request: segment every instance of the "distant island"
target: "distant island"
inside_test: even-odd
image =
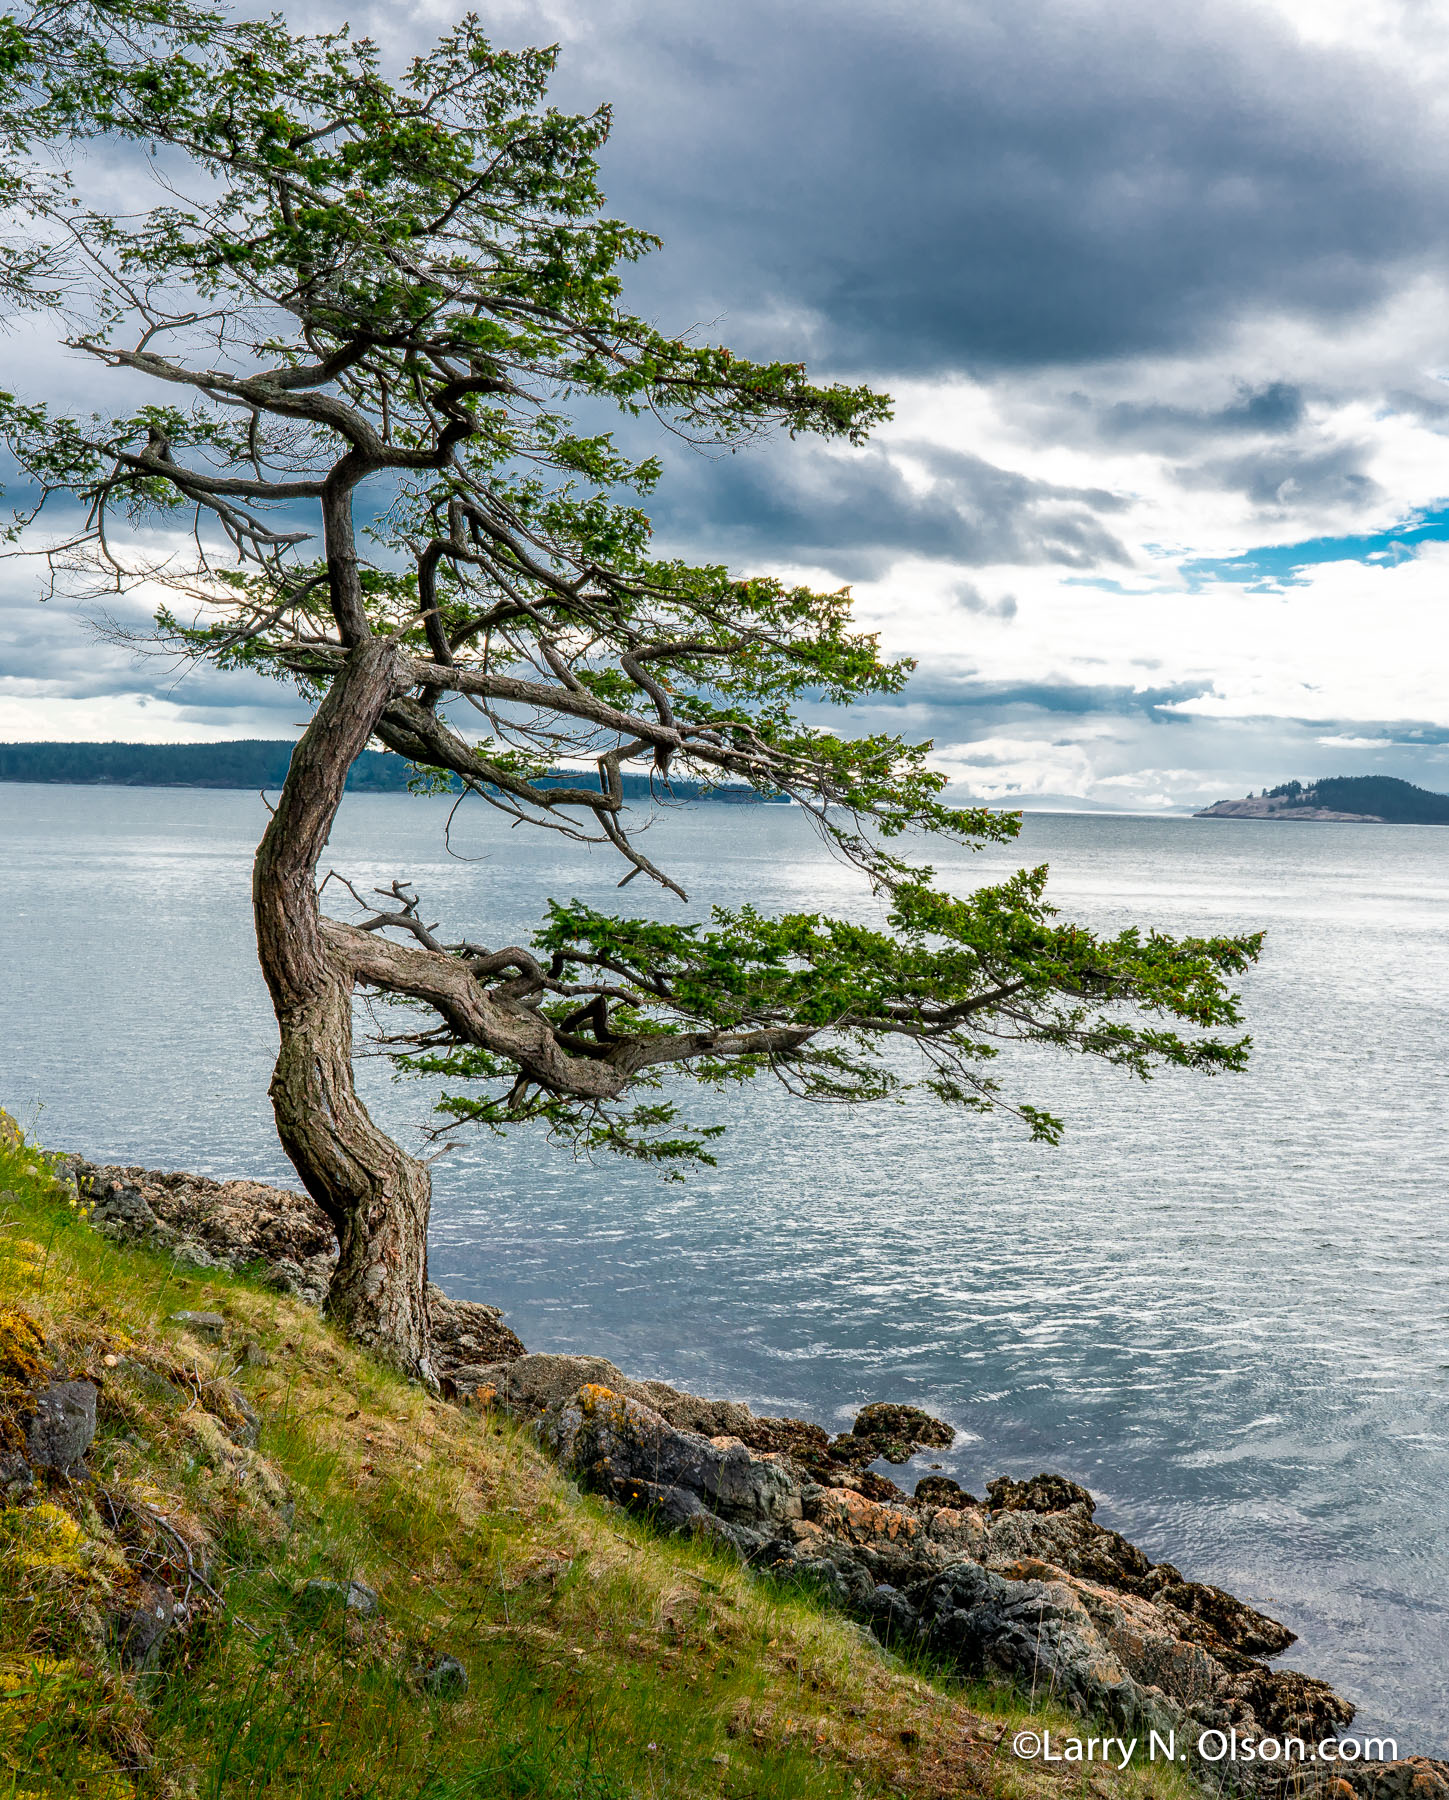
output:
[[[1242,799],[1223,800],[1194,814],[1199,818],[1237,818],[1300,821],[1345,821],[1449,825],[1449,795],[1434,793],[1397,778],[1383,776],[1331,777],[1306,784],[1295,780]]]
[[[146,744],[37,742],[0,744],[0,781],[49,784],[278,790],[286,777],[294,744],[284,740],[240,740],[219,743],[159,745]],[[627,800],[665,799],[743,804],[784,803],[739,782],[712,786],[693,780],[673,779],[667,785],[642,773],[622,774],[623,793]],[[366,751],[358,759],[347,778],[349,792],[407,792],[413,766],[392,752]],[[558,771],[541,778],[541,785],[578,783],[578,771]]]

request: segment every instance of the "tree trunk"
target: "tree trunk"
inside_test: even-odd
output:
[[[426,1165],[408,1156],[375,1125],[355,1091],[352,1061],[352,970],[324,943],[315,877],[352,763],[364,748],[394,689],[395,645],[370,638],[354,648],[295,750],[279,804],[259,847],[254,870],[254,908],[259,956],[278,1020],[281,1042],[270,1091],[281,1142],[307,1188],[339,1232],[341,1256],[329,1290],[326,1312],[358,1340],[431,1387],[437,1385],[430,1359],[425,1290],[431,1185]]]

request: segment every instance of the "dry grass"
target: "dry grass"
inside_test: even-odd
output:
[[[311,1311],[242,1280],[175,1270],[165,1259],[108,1245],[75,1216],[31,1147],[11,1137],[0,1144],[0,1297],[18,1357],[43,1333],[47,1357],[102,1383],[101,1422],[86,1482],[51,1481],[41,1505],[0,1510],[0,1800],[13,1796],[305,1796],[310,1800],[486,1800],[495,1797],[843,1797],[1186,1793],[1176,1774],[1133,1770],[1056,1779],[1010,1756],[1010,1732],[1027,1717],[1073,1727],[1005,1692],[964,1689],[884,1655],[845,1620],[760,1582],[707,1547],[658,1539],[626,1515],[579,1494],[507,1417],[435,1403],[344,1343]],[[118,1673],[114,1620],[151,1580],[191,1591],[192,1625],[171,1638],[154,1673]],[[381,1596],[377,1618],[299,1611],[297,1590],[310,1577],[363,1580]],[[466,1666],[468,1695],[448,1702],[425,1692],[419,1673],[444,1652]],[[177,1309],[219,1311],[228,1323],[220,1342],[192,1336],[168,1321]],[[263,1421],[259,1450],[234,1444],[237,1389]]]

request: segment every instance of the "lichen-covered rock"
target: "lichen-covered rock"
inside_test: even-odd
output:
[[[1387,1764],[1336,1764],[1338,1778],[1367,1800],[1449,1800],[1449,1762],[1412,1756]]]
[[[49,1384],[31,1397],[31,1413],[26,1432],[26,1456],[31,1466],[66,1472],[79,1466],[96,1433],[97,1387],[89,1381],[66,1381]]]
[[[654,1380],[634,1381],[605,1358],[559,1354],[528,1353],[469,1371],[478,1391],[490,1390],[498,1403],[528,1418],[573,1397],[584,1386],[597,1386],[640,1403],[679,1429],[710,1437],[726,1435],[743,1438],[757,1422],[748,1408],[736,1402],[703,1400]]]
[[[56,1175],[74,1182],[80,1202],[96,1228],[118,1240],[137,1241],[168,1249],[194,1266],[238,1270],[262,1263],[272,1272],[282,1271],[287,1290],[320,1306],[338,1255],[334,1229],[320,1207],[306,1194],[249,1181],[220,1182],[189,1173],[156,1171],[128,1165],[96,1165],[76,1155],[52,1159]]]
[[[1045,1513],[1056,1513],[1074,1505],[1084,1506],[1088,1517],[1095,1511],[1095,1501],[1088,1490],[1060,1475],[1042,1473],[1023,1481],[1002,1477],[987,1484],[988,1503],[993,1509],[1014,1511],[1021,1510]]]
[[[1031,1487],[1050,1479],[1060,1481],[1064,1506],[1054,1512],[1039,1504],[990,1512],[987,1542],[980,1559],[999,1569],[1033,1557],[1080,1579],[1145,1599],[1172,1611],[1183,1634],[1207,1644],[1220,1658],[1232,1654],[1247,1658],[1278,1654],[1296,1640],[1286,1627],[1220,1589],[1188,1581],[1171,1564],[1155,1565],[1123,1536],[1094,1522],[1089,1507],[1074,1495],[1084,1492],[1062,1478],[1036,1477]],[[987,1492],[999,1492],[1003,1484],[993,1481]]]
[[[1179,1721],[1173,1709],[1142,1693],[1093,1621],[1078,1595],[1061,1578],[1011,1580],[974,1562],[957,1563],[925,1582],[913,1596],[926,1645],[968,1674],[1006,1676],[1088,1715],[1104,1718],[1125,1729],[1155,1726],[1166,1731]]]
[[[724,1522],[758,1528],[801,1518],[801,1485],[781,1463],[753,1455],[744,1444],[730,1437],[709,1438],[676,1428],[659,1413],[637,1400],[598,1384],[586,1384],[570,1397],[550,1405],[539,1422],[539,1437],[562,1465],[588,1484],[629,1503],[633,1490],[645,1495],[646,1504],[658,1504],[658,1490],[683,1489]]]
[[[188,1173],[155,1171],[133,1166],[93,1164],[76,1155],[51,1159],[57,1177],[72,1182],[93,1227],[116,1240],[138,1242],[169,1251],[177,1261],[199,1269],[262,1269],[269,1283],[283,1293],[319,1308],[324,1305],[338,1253],[334,1227],[308,1194],[243,1180],[220,1182]],[[490,1366],[522,1357],[527,1351],[495,1306],[454,1300],[430,1283],[426,1293],[434,1344],[433,1364],[448,1392],[465,1396],[486,1385]]]
[[[916,1504],[950,1508],[966,1506],[977,1507],[981,1504],[975,1497],[964,1490],[952,1479],[943,1475],[931,1474],[919,1479],[911,1497]]]
[[[832,1454],[836,1459],[862,1463],[880,1460],[902,1465],[923,1448],[948,1448],[956,1436],[954,1428],[913,1406],[879,1401],[859,1410],[850,1432],[837,1438],[831,1446]]]
[[[490,1365],[512,1361],[527,1355],[523,1342],[504,1323],[500,1309],[479,1303],[452,1299],[431,1282],[425,1288],[432,1342],[432,1359],[445,1393],[461,1394],[477,1392],[480,1372]]]
[[[169,1322],[180,1326],[196,1335],[211,1338],[221,1338],[226,1328],[226,1319],[220,1314],[207,1311],[188,1311],[182,1310],[169,1315]]]

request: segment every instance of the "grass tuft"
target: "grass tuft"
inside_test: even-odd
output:
[[[175,1267],[165,1256],[113,1245],[92,1231],[39,1152],[16,1131],[0,1128],[0,1454],[19,1441],[22,1394],[49,1369],[98,1383],[98,1431],[84,1479],[41,1476],[31,1496],[0,1507],[0,1799],[128,1800],[306,1796],[306,1800],[705,1800],[864,1800],[871,1796],[1113,1794],[1174,1800],[1188,1789],[1173,1771],[1053,1775],[1010,1758],[1009,1734],[1029,1717],[1069,1731],[1083,1726],[1003,1690],[960,1687],[926,1666],[890,1657],[808,1596],[761,1582],[708,1546],[659,1539],[621,1511],[579,1493],[505,1414],[438,1404],[341,1339],[313,1312],[248,1279]],[[185,1604],[186,1620],[149,1656],[134,1655],[136,1611],[162,1587]],[[362,1582],[380,1597],[376,1614],[302,1601],[305,1582]],[[429,1692],[423,1676],[446,1653],[467,1670],[467,1694],[446,1700]],[[178,1310],[220,1312],[228,1323],[219,1341],[195,1337],[169,1317]]]

